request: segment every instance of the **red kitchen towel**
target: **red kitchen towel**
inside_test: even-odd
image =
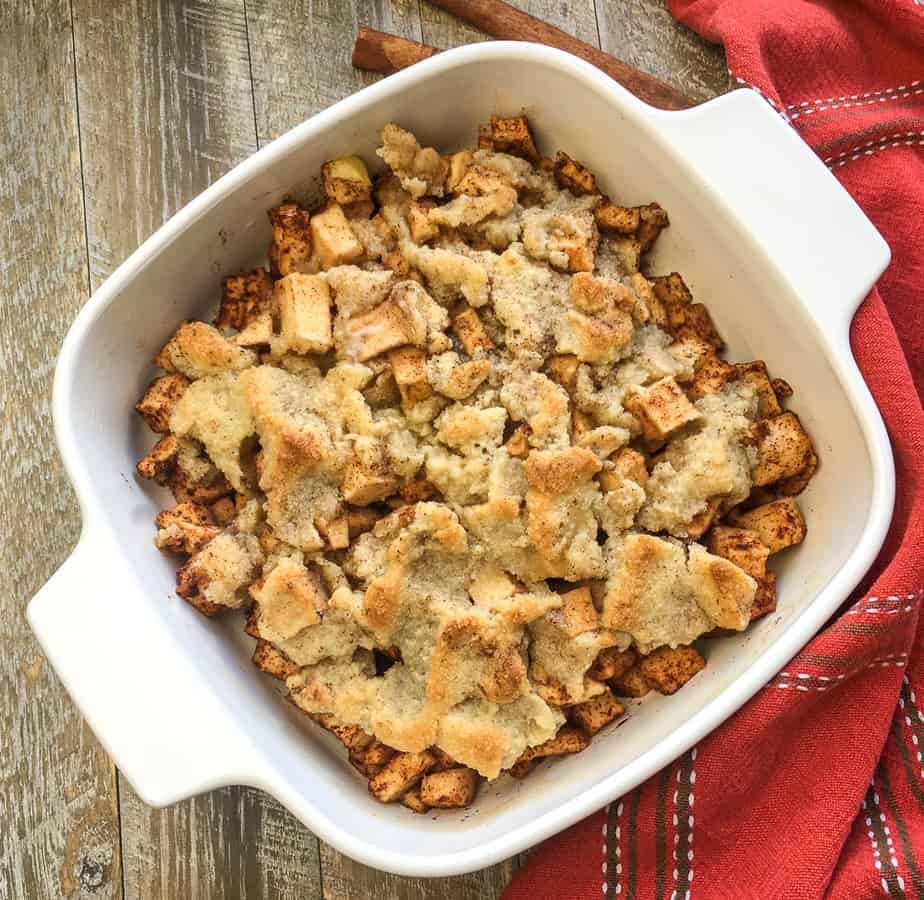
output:
[[[886,546],[850,605],[734,717],[689,752],[626,797],[546,843],[514,879],[503,896],[508,900],[547,898],[721,898],[924,897],[924,626],[919,611],[924,583],[924,423],[920,395],[924,388],[924,0],[672,0],[673,14],[702,35],[725,46],[729,68],[738,82],[757,90],[817,152],[872,219],[892,247],[893,263],[855,316],[851,336],[855,355],[888,427],[897,466],[897,505]]]

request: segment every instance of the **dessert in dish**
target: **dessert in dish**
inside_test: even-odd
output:
[[[341,739],[376,799],[422,810],[470,804],[482,778],[527,774],[544,757],[583,750],[592,736],[624,714],[625,698],[676,691],[706,664],[694,642],[703,635],[739,631],[775,607],[775,580],[766,559],[805,538],[805,524],[795,499],[818,466],[812,444],[796,416],[781,406],[791,389],[760,362],[727,363],[718,330],[678,273],[647,273],[646,256],[669,220],[661,206],[624,207],[601,195],[593,174],[564,153],[540,159],[525,118],[495,119],[479,133],[478,148],[444,155],[393,123],[385,126],[378,155],[386,170],[374,179],[357,156],[332,160],[322,169],[327,205],[312,212],[290,202],[269,211],[273,234],[268,267],[226,278],[215,323],[184,322],[154,361],[166,372],[148,387],[137,408],[161,439],[138,465],[139,474],[170,487],[177,504],[158,515],[157,546],[189,558],[178,571],[178,593],[205,615],[245,610],[258,666],[283,681],[292,702]]]

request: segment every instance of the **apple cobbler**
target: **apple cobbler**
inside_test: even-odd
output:
[[[703,636],[738,632],[775,608],[776,582],[767,557],[803,540],[806,526],[795,499],[818,466],[813,447],[797,416],[781,405],[792,391],[760,362],[724,361],[720,334],[679,274],[650,275],[645,257],[669,221],[660,205],[620,206],[602,194],[591,171],[564,153],[540,159],[525,118],[493,119],[479,134],[478,147],[444,155],[394,123],[384,126],[377,155],[385,169],[374,180],[358,156],[331,160],[322,169],[327,204],[313,211],[288,202],[269,211],[272,234],[267,267],[227,277],[214,323],[183,322],[154,360],[165,373],[149,385],[137,408],[160,440],[138,464],[139,474],[171,489],[176,504],[157,515],[157,547],[186,558],[178,573],[178,594],[206,616],[241,610],[259,668],[284,682],[290,701],[340,740],[376,798],[418,811],[470,804],[482,779],[527,775],[543,758],[583,750],[595,734],[624,715],[626,698],[676,691],[707,664],[694,643]]]

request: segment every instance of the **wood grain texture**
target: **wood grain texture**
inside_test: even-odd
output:
[[[722,48],[706,41],[672,17],[664,0],[621,0],[617,2],[597,0],[597,13],[601,48],[626,62],[663,80],[696,101],[703,101],[728,90],[731,86]]]
[[[109,0],[75,0],[75,43],[87,203],[86,215],[93,289],[140,243],[174,212],[257,148],[243,0],[112,4]],[[321,890],[317,840],[300,826],[293,829],[289,816],[274,800],[250,788],[234,787],[204,795],[162,811],[147,808],[123,779],[120,786],[125,898],[144,900],[176,897],[185,900],[221,900],[246,897],[285,898],[316,896]]]
[[[234,165],[253,153],[256,147],[243,0],[128,0],[116,4],[108,0],[74,0],[75,40],[92,285],[94,289],[138,245],[177,210]]]
[[[689,98],[665,82],[601,50],[597,40],[591,42],[583,40],[543,19],[534,16],[503,0],[431,0],[432,4],[462,19],[470,25],[500,40],[526,41],[560,49],[590,63],[624,86],[645,102],[660,109],[684,109],[693,105]]]
[[[594,0],[510,0],[512,5],[594,46],[599,46],[599,39]],[[466,43],[484,40],[489,37],[468,25],[460,19],[422,0],[420,4],[422,41],[444,49]]]
[[[0,3],[0,216],[0,264],[4,289],[0,312],[0,448],[5,462],[0,471],[0,563],[5,581],[0,607],[0,895],[4,898],[120,898],[121,881],[115,771],[43,658],[24,617],[27,602],[65,558],[80,532],[77,505],[57,457],[49,412],[52,373],[59,345],[74,315],[87,298],[88,286],[70,12],[67,0]]]
[[[358,26],[363,25],[414,39],[421,39],[417,0],[353,0],[246,0],[257,127],[261,145],[285,132],[313,114],[376,80],[377,76],[353,69],[350,56]]]
[[[484,900],[497,897],[518,868],[517,860],[510,860],[468,875],[435,879],[406,878],[387,874],[354,862],[331,848],[321,844],[324,900],[353,900],[357,898],[378,898],[390,900]]]
[[[122,807],[126,900],[290,900],[320,897],[320,874],[317,839],[272,798],[258,791],[236,787],[225,788],[164,810],[153,810],[123,785]]]

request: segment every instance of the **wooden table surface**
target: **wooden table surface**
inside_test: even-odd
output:
[[[497,896],[523,859],[514,859],[468,876],[430,881],[385,875],[351,861],[317,839],[271,798],[251,788],[225,788],[164,810],[150,809],[134,794],[82,720],[43,657],[24,619],[26,603],[69,553],[80,531],[80,514],[55,450],[49,411],[50,388],[58,347],[77,310],[120,262],[171,215],[227,170],[297,123],[375,79],[352,69],[348,58],[357,26],[367,25],[447,48],[485,37],[419,0],[9,0],[0,1],[0,273],[0,449],[0,564],[3,574],[0,619],[0,898],[183,898],[476,898]],[[729,87],[721,53],[673,21],[661,0],[551,0],[520,1],[519,6],[704,99]]]

